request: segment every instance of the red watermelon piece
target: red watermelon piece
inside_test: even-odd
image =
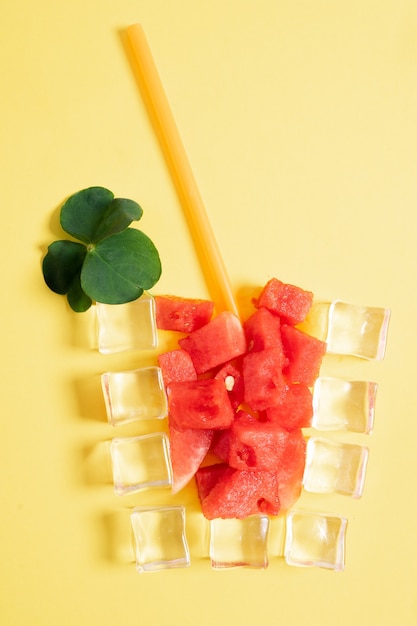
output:
[[[178,382],[186,380],[194,380],[198,378],[190,356],[185,350],[179,349],[175,349],[158,355],[158,364],[161,369],[163,379],[165,387],[166,387],[173,382]]]
[[[325,343],[297,329],[295,325],[303,320],[311,304],[311,293],[273,279],[265,287],[255,305],[256,309],[243,325],[233,313],[223,312],[178,340],[179,348],[158,357],[167,390],[174,494],[181,489],[195,476],[203,513],[207,519],[222,518],[243,518],[256,513],[275,515],[287,511],[300,496],[304,472],[306,442],[301,429],[311,426],[312,410],[312,394],[310,388],[316,380],[326,348]],[[221,462],[214,465],[207,465],[207,453],[213,453]],[[166,306],[176,311],[173,298]]]
[[[179,340],[180,347],[187,351],[190,355],[197,373],[201,374],[234,359],[246,352],[246,339],[242,325],[238,317],[229,311],[225,311],[212,319],[209,323],[185,337]]]
[[[200,501],[203,501],[217,483],[217,482],[221,481],[226,472],[229,470],[229,466],[225,463],[218,463],[205,466],[199,468],[195,475],[197,489]]]
[[[258,351],[270,348],[279,349],[282,345],[280,331],[280,319],[266,308],[261,307],[252,314],[244,323],[244,329],[247,341],[249,351]]]
[[[301,428],[291,431],[281,462],[276,471],[279,485],[279,496],[281,507],[280,513],[284,513],[292,507],[301,495],[306,453],[306,441],[302,433]]]
[[[276,422],[261,422],[257,420],[239,419],[233,423],[230,433],[230,444],[228,461],[230,466],[240,470],[257,471],[274,471],[280,467],[294,436],[292,433],[282,428]]]
[[[211,452],[217,456],[220,460],[227,463],[228,462],[230,446],[230,436],[231,432],[230,428],[223,430],[218,430],[214,431],[213,437],[211,445]]]
[[[203,515],[208,519],[223,518],[231,518],[242,519],[257,513],[262,513],[272,515],[277,515],[280,509],[278,480],[275,472],[240,471],[223,465],[212,481],[206,479],[202,481],[199,475],[202,470],[198,470],[196,476]],[[205,488],[201,488],[202,482]]]
[[[244,356],[242,369],[244,385],[244,398],[247,405],[254,411],[262,411],[269,407],[274,406],[278,404],[285,389],[286,384],[282,371],[284,355],[281,349],[268,348],[257,352],[250,352]]]
[[[236,410],[244,400],[244,387],[242,373],[233,363],[226,363],[217,373],[214,378],[222,380],[228,393],[232,407]]]
[[[183,428],[217,429],[228,428],[234,420],[234,414],[224,382],[220,379],[209,378],[200,380],[176,382],[171,383],[167,388],[168,406],[169,413],[178,425]]]
[[[208,323],[212,317],[214,309],[214,303],[208,300],[185,298],[168,295],[158,295],[154,297],[156,313],[156,324],[158,329],[163,330],[177,331],[187,333],[192,332]]]
[[[256,307],[264,307],[280,317],[283,322],[294,325],[302,322],[305,318],[313,302],[313,293],[302,289],[294,285],[284,283],[276,278],[272,278],[264,287],[256,303]]]
[[[289,382],[296,383],[301,383],[309,386],[313,385],[318,376],[323,358],[326,352],[326,343],[290,325],[283,325],[281,328],[281,333],[284,350],[288,360],[288,365],[284,367],[283,371]]]
[[[180,428],[170,416],[168,422],[170,450],[170,457],[173,475],[172,488],[172,493],[177,493],[187,485],[194,476],[199,468],[209,449],[212,441],[213,431],[204,429]]]
[[[310,427],[313,414],[312,393],[307,385],[295,383],[287,385],[279,403],[276,406],[266,409],[266,417],[268,421],[273,421],[283,428],[290,430],[294,429]]]

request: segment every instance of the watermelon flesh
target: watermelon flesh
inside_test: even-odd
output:
[[[295,503],[301,495],[305,463],[306,447],[306,441],[300,428],[290,432],[291,435],[287,441],[286,449],[277,470],[277,477],[279,485],[279,496],[281,508],[281,513],[287,512]]]
[[[306,443],[302,429],[310,426],[313,412],[311,387],[317,378],[326,349],[325,343],[299,330],[295,325],[304,320],[312,301],[312,293],[274,279],[262,289],[253,312],[243,324],[233,313],[223,312],[178,339],[178,348],[158,357],[168,398],[169,428],[173,474],[173,492],[178,493],[194,476],[203,514],[208,518],[243,518],[256,513],[279,515],[292,507],[301,494],[305,460]],[[219,461],[214,463],[210,454]]]
[[[213,436],[210,449],[212,453],[222,461],[227,463],[229,458],[231,429],[226,429],[224,430],[215,430]]]
[[[273,277],[264,287],[256,303],[256,307],[264,307],[278,316],[285,323],[296,325],[302,322],[305,318],[313,303],[313,293],[302,289],[297,286],[284,283]]]
[[[223,381],[227,391],[231,403],[234,410],[237,410],[244,400],[244,388],[243,377],[240,369],[232,363],[228,363],[223,366],[220,369],[214,377]]]
[[[203,515],[208,519],[223,518],[231,518],[242,519],[257,513],[262,513],[277,516],[280,510],[279,493],[279,483],[275,472],[261,471],[240,471],[228,466],[220,465],[220,471],[216,465],[208,467],[215,467],[214,474],[203,477],[204,488],[201,487],[201,473],[206,474],[211,471],[206,467],[197,471],[196,478]]]
[[[278,404],[272,407],[267,408],[265,412],[265,416],[267,420],[275,422],[283,428],[290,430],[301,428],[310,428],[313,415],[313,402],[312,393],[307,385],[301,384],[288,384],[285,389]]]
[[[216,464],[207,465],[199,468],[195,475],[196,482],[199,496],[201,502],[206,498],[216,484],[222,481],[224,476],[230,469],[227,463],[214,463]]]
[[[189,353],[198,374],[202,374],[239,356],[246,352],[246,340],[243,328],[239,319],[232,313],[225,311],[214,318],[207,324],[201,328],[191,333],[186,337],[179,340],[179,346]]]
[[[168,428],[170,448],[170,456],[172,471],[172,493],[176,493],[183,489],[190,481],[196,473],[204,459],[210,447],[213,436],[213,430],[204,429],[180,428],[175,422],[172,417],[169,417],[168,424]],[[186,449],[188,454],[183,454]]]
[[[316,338],[311,336],[292,326],[288,325],[283,325],[281,329],[281,333],[284,351],[288,359],[288,363],[284,368],[283,372],[289,382],[296,383],[301,383],[309,386],[313,385],[318,376],[323,358],[326,352],[326,343]]]
[[[281,323],[280,318],[275,315],[265,308],[261,307],[248,318],[244,324],[244,329],[248,346],[248,351],[257,351],[269,348],[280,349],[282,344],[281,340],[280,329]]]
[[[244,399],[246,404],[254,411],[262,411],[272,406],[276,406],[280,401],[286,385],[282,371],[283,359],[283,352],[279,349],[269,348],[258,352],[251,352],[245,355],[242,368],[244,385]]]
[[[158,329],[189,333],[207,324],[212,317],[214,308],[214,303],[208,300],[198,299],[184,298],[166,295],[167,296],[158,295],[154,297],[156,314],[156,325]]]
[[[169,413],[178,425],[183,428],[218,429],[227,428],[233,423],[234,413],[228,397],[226,387],[221,379],[209,379],[175,382],[171,383],[167,389]]]
[[[240,470],[271,471],[281,467],[294,436],[292,431],[285,430],[275,422],[262,422],[255,420],[251,422],[241,419],[234,422],[231,428],[229,454],[228,461],[230,466]]]
[[[180,382],[186,380],[197,380],[197,375],[190,356],[186,351],[180,349],[176,349],[158,355],[158,364],[161,370],[165,387],[168,387],[171,382]]]

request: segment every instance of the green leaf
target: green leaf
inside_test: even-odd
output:
[[[79,276],[83,262],[87,253],[87,249],[83,244],[66,240],[60,240],[54,242],[48,247],[48,251],[43,261],[42,267],[44,279],[48,287],[56,293],[64,295],[68,293],[77,275]]]
[[[111,191],[103,187],[89,187],[70,196],[61,208],[61,226],[70,235],[84,243],[63,240],[57,241],[50,245],[42,265],[45,282],[52,291],[67,296],[68,302],[72,309],[77,312],[86,311],[94,301],[112,304],[120,304],[134,300],[140,296],[145,289],[149,289],[159,280],[161,273],[161,265],[158,252],[151,240],[143,232],[128,227],[132,221],[141,219],[143,211],[139,204],[131,200],[115,197]]]
[[[61,209],[60,219],[62,228],[74,238],[89,244],[95,240],[95,234],[101,223],[115,195],[110,191],[102,187],[90,187],[74,194],[65,202]]]
[[[139,204],[132,200],[120,198],[115,198],[108,207],[105,213],[103,214],[101,222],[97,227],[93,241],[97,242],[113,234],[124,231],[131,223],[133,221],[138,221],[142,217],[143,211]]]
[[[67,299],[70,306],[75,312],[85,312],[90,308],[92,304],[92,300],[83,290],[81,286],[80,278],[80,274],[77,274],[67,294]]]
[[[158,252],[153,243],[143,232],[132,228],[128,228],[122,232],[110,236],[98,243],[88,251],[81,272],[81,285],[85,293],[98,302],[109,304],[119,304],[135,300],[142,294],[144,289],[149,289],[159,280],[161,273],[161,265]]]
[[[120,198],[115,198],[112,192],[102,187],[90,187],[71,196],[62,206],[60,218],[62,228],[75,238],[86,243],[95,243],[113,234],[124,231],[133,221],[137,221],[142,217],[143,211],[139,204],[132,200]]]

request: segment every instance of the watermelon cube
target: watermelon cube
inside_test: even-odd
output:
[[[222,380],[224,383],[230,399],[233,408],[236,409],[241,405],[244,400],[244,387],[242,373],[233,363],[227,363],[215,374],[214,378]]]
[[[257,420],[239,419],[233,423],[230,433],[230,442],[228,462],[230,466],[240,470],[257,471],[272,471],[278,469],[287,453],[287,448],[291,443],[293,437],[292,433],[282,428],[276,422],[262,422]]]
[[[276,406],[280,401],[281,397],[286,385],[282,371],[284,355],[281,349],[270,348],[261,351],[248,353],[244,356],[242,369],[244,385],[244,398],[247,405],[254,411],[262,411],[272,406]]]
[[[261,471],[240,471],[222,464],[216,474],[201,479],[200,473],[208,468],[201,468],[196,475],[198,490],[203,514],[207,519],[226,518],[244,519],[250,515],[261,513],[273,515],[277,515],[280,509],[278,480],[275,472]]]
[[[192,332],[186,337],[179,340],[179,345],[189,353],[194,364],[197,374],[202,374],[239,356],[246,352],[246,339],[242,325],[238,317],[229,311],[224,311],[214,318],[206,325]]]
[[[309,335],[294,327],[289,325],[282,325],[281,332],[284,350],[289,362],[285,367],[283,371],[289,382],[296,383],[301,383],[309,386],[313,385],[318,376],[323,358],[326,352],[326,343],[314,337]]]
[[[167,391],[169,413],[177,424],[183,428],[217,429],[228,428],[234,420],[234,414],[224,382],[220,379],[208,378],[208,379],[174,382],[168,386]]]
[[[267,420],[272,421],[276,423],[283,428],[289,430],[301,428],[307,428],[311,426],[313,413],[312,394],[309,387],[303,384],[296,383],[287,385],[279,403],[275,407],[270,407],[265,411]]]
[[[313,293],[302,289],[294,285],[284,283],[273,277],[264,287],[256,303],[257,307],[264,307],[279,316],[283,322],[294,325],[302,322],[305,318],[313,302]]]
[[[258,351],[270,348],[280,348],[282,345],[280,331],[280,319],[266,308],[261,307],[252,314],[244,323],[244,328],[249,351]]]
[[[195,475],[197,489],[200,501],[203,501],[217,483],[217,482],[221,481],[226,472],[230,469],[227,463],[220,463],[203,466],[199,468]]]
[[[178,382],[186,380],[194,380],[198,378],[190,356],[185,350],[179,349],[175,349],[158,355],[158,364],[161,370],[165,388],[172,382]]]
[[[172,416],[169,416],[168,425],[170,452],[170,457],[173,477],[172,480],[172,493],[177,493],[187,485],[194,476],[199,468],[209,449],[212,441],[213,431],[205,429],[182,428],[177,425]]]
[[[220,460],[227,463],[229,458],[230,440],[231,429],[218,430],[214,431],[213,438],[211,444],[211,452],[217,456]]]
[[[156,312],[156,324],[158,329],[189,333],[203,326],[209,322],[213,315],[214,305],[212,301],[200,299],[184,298],[176,296],[166,295],[154,296]]]
[[[306,441],[302,433],[301,429],[295,429],[289,433],[285,451],[282,457],[281,462],[276,471],[279,487],[279,496],[281,508],[280,513],[285,513],[294,505],[301,495],[306,457]]]

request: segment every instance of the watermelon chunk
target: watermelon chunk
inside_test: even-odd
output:
[[[312,394],[309,388],[305,384],[295,384],[287,385],[279,403],[275,406],[265,410],[267,420],[275,422],[281,427],[289,430],[310,427],[313,415]]]
[[[275,471],[281,465],[293,438],[292,433],[282,428],[275,422],[261,422],[257,420],[239,419],[232,424],[230,435],[230,444],[228,461],[230,466],[240,470],[257,471]]]
[[[237,316],[230,312],[226,311],[216,316],[207,324],[199,329],[194,331],[187,336],[179,340],[179,345],[189,353],[194,364],[197,374],[202,374],[239,356],[246,352],[246,340],[243,328],[241,323]]]
[[[172,493],[177,493],[187,485],[197,472],[211,445],[213,434],[212,430],[186,428],[180,428],[169,415],[168,426],[170,449],[170,457],[173,475],[172,488]]]
[[[211,445],[211,451],[222,461],[227,463],[229,458],[230,442],[230,438],[231,432],[230,427],[229,429],[219,430],[214,431],[213,437]]]
[[[244,398],[247,405],[254,411],[262,411],[271,406],[275,406],[280,402],[281,396],[285,389],[286,383],[282,372],[283,362],[283,352],[279,349],[270,348],[261,351],[248,353],[244,356],[242,369],[244,385]]]
[[[177,331],[187,333],[192,332],[208,323],[212,317],[214,309],[214,303],[208,300],[198,299],[184,298],[168,295],[158,295],[154,297],[156,312],[156,324],[158,329],[163,330]]]
[[[207,475],[201,480],[200,473],[208,468],[203,468],[197,471],[196,478],[203,515],[208,519],[223,518],[231,518],[242,519],[250,515],[258,513],[277,515],[280,509],[278,480],[275,472],[261,471],[240,471],[221,464],[219,469],[215,470],[216,474]]]
[[[226,363],[217,373],[214,378],[222,380],[228,393],[232,407],[236,410],[244,400],[244,387],[242,374],[239,368],[231,363]]]
[[[224,382],[220,379],[209,378],[201,380],[174,382],[167,387],[168,407],[169,413],[178,425],[183,428],[217,429],[228,428],[234,420],[234,414]]]
[[[301,494],[305,464],[306,450],[306,441],[300,428],[290,432],[286,447],[281,462],[276,471],[279,487],[279,496],[281,508],[280,513],[284,513],[290,509],[299,498]]]
[[[243,518],[256,513],[275,515],[287,511],[301,495],[307,445],[301,429],[310,426],[313,411],[311,387],[317,378],[326,347],[325,343],[301,331],[295,325],[303,320],[311,305],[312,293],[273,279],[264,288],[255,304],[256,309],[243,325],[232,312],[225,312],[195,327],[177,341],[180,347],[157,357],[166,386],[169,417],[168,426],[171,445],[171,460],[173,471],[173,493],[179,491],[195,476],[203,513],[207,519],[222,518]],[[189,300],[188,305],[196,300],[174,298],[168,303],[163,303],[159,311],[172,307],[171,329],[186,329],[182,321],[187,315],[179,312],[178,301]],[[220,463],[208,465],[208,452],[216,455]]]
[[[294,325],[302,322],[305,318],[313,303],[313,293],[302,289],[294,285],[284,283],[273,277],[264,287],[256,303],[256,307],[264,307],[276,314],[286,323]]]
[[[247,341],[249,351],[258,351],[270,348],[278,349],[282,345],[280,331],[280,319],[266,308],[261,307],[252,314],[244,323],[244,329]]]
[[[289,325],[283,325],[281,328],[281,335],[285,353],[288,359],[288,364],[283,371],[289,382],[296,383],[302,383],[308,386],[312,386],[318,377],[322,361],[326,351],[326,343],[314,337],[309,335],[294,327]]]
[[[197,489],[200,501],[203,501],[217,483],[222,480],[223,477],[229,469],[228,463],[219,463],[200,467],[195,475]]]
[[[171,382],[178,382],[186,380],[194,380],[198,378],[190,356],[185,350],[179,349],[175,349],[158,355],[158,364],[161,369],[163,381],[166,388]]]

